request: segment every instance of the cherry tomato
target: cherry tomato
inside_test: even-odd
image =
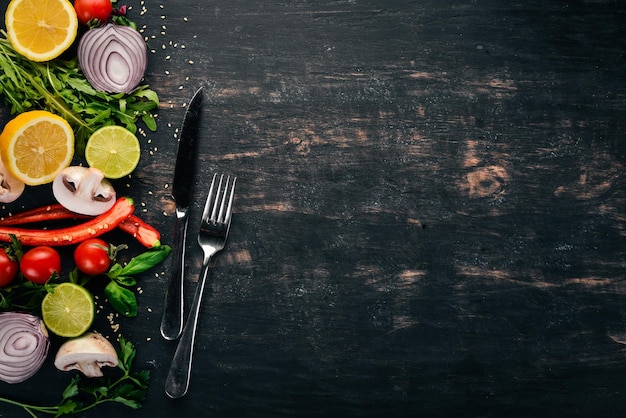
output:
[[[41,246],[30,249],[23,255],[20,264],[20,269],[23,276],[28,280],[40,284],[44,284],[51,276],[55,271],[58,275],[61,271],[61,259],[59,253],[51,247],[45,246]]]
[[[74,0],[74,7],[78,18],[81,23],[88,25],[91,20],[96,19],[102,22],[106,22],[112,12],[112,5],[111,0]]]
[[[19,265],[18,261],[9,257],[6,252],[6,248],[0,247],[0,287],[6,286],[13,281],[17,274],[19,270]]]
[[[88,239],[78,245],[74,252],[74,260],[78,269],[82,272],[89,275],[96,275],[105,273],[109,268],[111,262],[108,251],[108,246],[106,242],[100,239]]]

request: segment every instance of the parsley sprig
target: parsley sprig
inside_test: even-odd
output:
[[[0,397],[0,402],[11,404],[23,408],[31,417],[36,418],[38,413],[58,416],[82,413],[104,403],[113,402],[122,404],[133,409],[139,409],[145,398],[150,377],[150,370],[133,371],[132,364],[136,354],[136,350],[132,343],[120,337],[117,351],[119,360],[118,367],[122,371],[122,375],[116,378],[109,377],[95,378],[87,378],[80,374],[75,375],[63,392],[61,401],[57,405],[47,406],[42,406],[24,403],[10,399]]]
[[[150,111],[159,105],[158,94],[143,84],[130,94],[111,94],[98,91],[91,86],[82,73],[76,57],[66,60],[57,59],[42,63],[30,61],[15,51],[6,37],[6,31],[0,31],[0,93],[13,115],[30,110],[43,109],[59,115],[67,120],[74,130],[76,143],[75,148],[78,155],[83,155],[86,142],[90,135],[100,127],[108,125],[123,125],[133,133],[137,132],[137,123],[140,119],[152,131],[156,130],[156,120]]]

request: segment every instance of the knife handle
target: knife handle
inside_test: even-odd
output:
[[[185,246],[187,235],[188,218],[186,212],[177,210],[177,216],[175,224],[173,254],[171,254],[171,269],[169,282],[166,290],[160,328],[161,335],[167,340],[176,340],[180,335],[183,328],[184,302],[184,295],[183,290],[185,271],[184,263],[185,255]]]

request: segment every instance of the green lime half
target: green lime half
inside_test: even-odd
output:
[[[131,173],[136,167],[140,158],[140,144],[138,138],[130,131],[122,127],[113,125],[100,128],[91,135],[87,142],[85,150],[85,157],[89,166],[101,170],[106,178],[113,179],[118,179]]]
[[[46,326],[50,331],[57,335],[64,337],[77,337],[88,331],[92,324],[95,316],[95,307],[92,295],[84,287],[71,283],[62,283],[55,287],[53,292],[46,295],[43,300],[41,306],[43,319]]]

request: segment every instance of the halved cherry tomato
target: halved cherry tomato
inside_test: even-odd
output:
[[[74,252],[74,260],[78,269],[82,272],[89,275],[96,275],[105,273],[109,268],[111,262],[108,251],[108,246],[106,242],[100,239],[87,239],[78,245]]]
[[[20,262],[20,269],[23,276],[28,280],[40,284],[44,284],[51,276],[55,271],[58,275],[61,271],[61,259],[59,253],[51,247],[45,246],[40,246],[31,249],[24,254]]]
[[[91,21],[95,19],[103,23],[107,21],[112,12],[112,5],[111,0],[74,0],[74,7],[78,18],[81,23],[88,25]]]
[[[19,265],[18,261],[8,256],[4,247],[0,247],[0,287],[6,286],[13,281],[17,274],[19,270]]]

